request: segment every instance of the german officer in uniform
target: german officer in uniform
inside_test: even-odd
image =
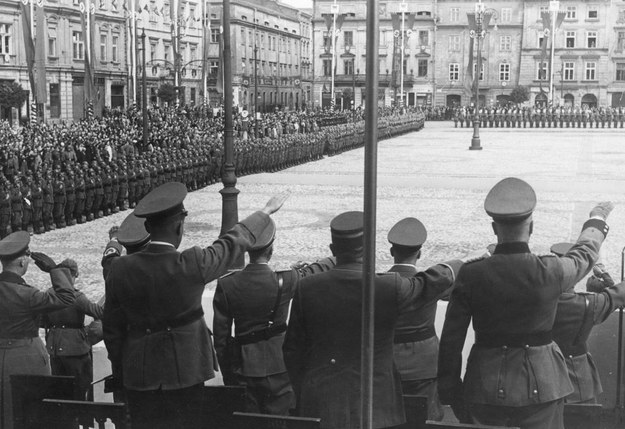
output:
[[[191,407],[205,381],[212,378],[217,367],[210,333],[204,320],[201,299],[206,284],[219,277],[253,244],[269,222],[269,215],[278,210],[285,200],[285,196],[272,198],[262,210],[249,216],[206,248],[192,247],[181,252],[177,250],[182,238],[187,213],[182,204],[187,192],[184,184],[171,182],[157,188],[140,201],[134,212],[137,217],[145,218],[146,231],[151,234],[151,241],[143,251],[112,259],[106,282],[106,299],[103,323],[104,338],[112,365],[113,375],[124,387],[134,428],[151,428],[193,427],[198,423]]]
[[[5,429],[13,429],[12,397],[10,379],[11,374],[29,374],[50,375],[50,366],[48,354],[38,334],[39,326],[39,316],[43,313],[61,309],[74,303],[75,298],[71,283],[69,270],[58,266],[46,255],[39,253],[31,253],[29,249],[30,235],[23,230],[11,234],[0,241],[0,259],[3,269],[0,275],[0,372],[1,378],[0,425]],[[39,268],[50,273],[53,290],[44,292],[27,284],[23,277],[29,268],[29,256],[33,259]]]
[[[91,346],[87,338],[84,324],[85,314],[96,319],[101,319],[103,314],[102,306],[89,300],[85,295],[74,287],[75,300],[74,304],[66,308],[46,314],[43,319],[43,325],[46,329],[46,347],[50,357],[52,375],[75,376],[82,401],[86,399],[93,379],[93,368],[92,359],[90,354]],[[72,287],[79,274],[77,263],[71,259],[66,259],[58,265],[70,270]]]
[[[334,218],[330,226],[332,238],[331,250],[337,261],[337,266],[326,272],[302,279],[294,297],[284,347],[285,362],[298,400],[298,411],[301,416],[321,417],[321,428],[335,428],[350,429],[360,427],[360,386],[363,231],[363,212],[345,212]],[[379,274],[375,280],[375,330],[373,390],[373,428],[384,428],[403,424],[405,420],[400,378],[393,361],[393,336],[398,314],[416,309],[423,301],[439,295],[451,286],[461,262],[455,261],[449,264],[439,264],[408,278],[392,273]]]
[[[586,222],[576,243],[566,256],[558,258],[553,255],[537,256],[530,253],[528,242],[533,230],[532,213],[536,204],[536,196],[529,184],[517,178],[506,178],[494,186],[487,196],[484,205],[486,211],[493,219],[492,226],[498,240],[493,256],[463,265],[456,280],[447,312],[439,349],[439,394],[443,403],[451,404],[460,420],[470,420],[462,411],[465,401],[471,417],[480,424],[515,426],[531,429],[563,429],[563,399],[573,392],[564,358],[553,339],[553,325],[559,296],[586,275],[598,257],[598,253],[608,229],[605,220],[613,207],[611,203],[601,203],[591,211],[591,219]],[[468,360],[464,381],[461,381],[461,354],[468,326],[471,320],[475,331],[475,342]]]
[[[394,360],[401,377],[402,389],[404,394],[428,396],[428,419],[441,421],[444,413],[439,400],[436,380],[439,342],[434,327],[438,299],[449,297],[450,288],[428,300],[422,300],[418,308],[404,313],[399,316],[395,327],[394,342]],[[423,224],[417,219],[409,217],[401,220],[391,228],[388,234],[388,240],[392,245],[390,252],[394,259],[394,264],[389,271],[397,273],[403,277],[411,277],[418,273],[416,263],[421,254],[421,248],[427,237],[427,232]]]
[[[213,327],[215,338],[215,347],[225,384],[242,385],[246,387],[246,411],[251,412],[281,415],[288,415],[290,409],[295,408],[295,399],[284,362],[282,352],[288,307],[301,277],[319,272],[326,271],[334,266],[334,262],[329,258],[296,270],[274,272],[268,265],[272,255],[276,228],[272,220],[253,246],[249,249],[250,263],[241,271],[234,272],[223,277],[218,281],[213,303],[214,311]],[[235,344],[231,345],[229,354],[228,339],[230,337],[233,321],[235,326]]]
[[[570,379],[575,391],[565,398],[565,403],[596,403],[598,395],[602,393],[602,388],[599,374],[593,359],[587,348],[587,340],[594,326],[604,322],[617,308],[625,305],[625,282],[615,286],[608,274],[609,281],[597,281],[605,278],[605,273],[596,265],[592,268],[596,275],[588,279],[587,288],[589,292],[575,292],[573,286],[562,294],[558,302],[557,311],[553,329],[553,338],[560,348],[565,358]],[[568,243],[559,243],[551,247],[552,253],[561,257],[567,254],[574,244]]]

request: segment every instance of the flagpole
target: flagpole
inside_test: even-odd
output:
[[[401,53],[400,76],[400,94],[401,106],[404,107],[404,68],[405,42],[404,36],[405,28],[405,12],[407,9],[407,5],[404,1],[400,5],[401,14],[402,18],[401,25]]]
[[[335,60],[336,54],[335,49],[336,25],[336,21],[339,8],[336,0],[334,0],[334,4],[332,5],[333,21],[332,31],[331,35],[332,51],[332,58],[331,65],[332,69],[331,72],[331,98],[330,105],[332,110],[334,110],[335,98],[335,93],[334,95],[335,87]]]
[[[559,9],[559,0],[551,0],[549,4],[549,11],[551,15],[551,31],[550,35],[551,41],[550,64],[549,63],[550,83],[550,90],[551,104],[553,105],[554,100],[553,87],[553,76],[554,78],[553,68],[555,52],[555,22],[557,18],[557,13]]]
[[[205,44],[209,43],[208,42],[207,28],[208,12],[208,0],[204,0],[202,3],[203,7],[203,19],[202,23],[203,27],[203,37],[202,54],[202,58],[203,70],[202,68],[203,83],[204,105],[208,105],[208,91],[206,71],[206,63],[208,60],[205,55],[207,51]]]
[[[34,37],[34,33],[35,29],[34,24],[35,17],[34,12],[34,6],[35,0],[30,0],[29,7],[30,5],[30,23],[31,37]],[[32,96],[33,102],[35,106],[34,112],[36,121],[37,119],[38,121],[37,107],[38,109],[37,91],[34,86],[32,89]],[[33,113],[31,112],[31,118]],[[31,106],[32,109],[32,103]]]
[[[175,97],[175,107],[177,108],[179,105],[179,66],[180,34],[178,10],[179,5],[178,0],[173,0],[175,17],[174,18],[174,35],[175,39],[174,41],[175,45],[174,68],[174,75]]]
[[[132,97],[133,105],[136,105],[137,101],[137,66],[136,43],[137,22],[136,0],[132,0],[131,8],[132,30],[131,56],[132,66]]]
[[[91,63],[91,28],[90,30],[91,22],[90,14],[91,4],[91,0],[85,0],[86,26],[86,44],[87,42],[86,51],[86,58],[90,69],[89,78],[90,81],[87,84],[89,89],[88,94],[86,106],[87,114],[88,115],[89,106],[92,102],[93,97],[92,90],[94,89],[92,83],[93,76],[92,75],[93,71],[91,68],[92,61]],[[83,86],[84,88],[84,81]]]

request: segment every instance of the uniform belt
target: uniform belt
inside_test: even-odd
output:
[[[256,343],[265,340],[267,340],[282,333],[286,331],[288,325],[284,324],[277,325],[272,325],[263,329],[246,334],[235,337],[239,345],[244,345]]]
[[[426,327],[415,332],[405,333],[395,333],[394,338],[394,344],[398,344],[416,342],[425,340],[435,336],[436,334],[434,327]]]
[[[53,324],[48,327],[51,329],[81,329],[85,326],[81,323],[67,323],[65,324]]]
[[[202,318],[204,314],[203,310],[200,308],[190,312],[186,315],[166,321],[161,321],[150,324],[133,324],[128,326],[128,331],[148,334],[164,331],[168,331],[172,329],[188,325]]]
[[[578,345],[573,345],[568,347],[564,346],[565,347],[560,347],[562,352],[565,357],[574,357],[584,355],[588,352],[587,351],[586,344],[580,344]]]
[[[542,332],[526,333],[520,334],[498,333],[483,333],[477,332],[475,333],[476,345],[488,347],[500,347],[504,346],[515,347],[538,346],[549,345],[552,341],[552,331],[544,331]]]

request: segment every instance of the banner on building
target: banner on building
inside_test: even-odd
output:
[[[31,29],[32,19],[27,1],[25,5],[24,2],[20,2],[20,7],[22,15],[22,20],[23,36],[25,47],[27,68],[30,84],[31,92],[35,97],[36,91],[34,68],[35,64],[35,49]]]

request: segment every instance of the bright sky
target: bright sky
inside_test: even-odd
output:
[[[297,8],[312,8],[313,0],[280,0],[280,2],[284,3]]]

